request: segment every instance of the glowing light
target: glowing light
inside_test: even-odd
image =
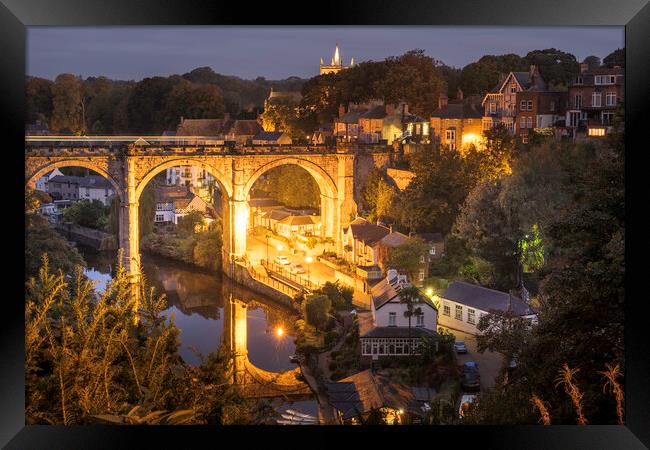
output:
[[[306,263],[308,263],[308,264],[313,262],[313,258],[311,256],[307,256],[305,259]]]
[[[431,297],[433,294],[433,289],[431,288],[427,288],[426,293],[427,296]]]
[[[275,333],[278,337],[282,337],[284,334],[284,329],[281,327],[279,327],[275,329]]]
[[[404,413],[403,409],[399,409],[398,413],[400,414],[400,415]]]
[[[276,248],[278,252],[282,251],[283,250],[283,246],[279,244],[278,244]]]
[[[473,144],[476,145],[480,144],[482,139],[479,135],[472,133],[467,133],[462,135],[462,144],[465,145]]]

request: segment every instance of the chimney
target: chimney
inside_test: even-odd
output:
[[[392,235],[393,230],[393,226],[392,223],[389,227],[389,231]]]
[[[438,108],[442,108],[448,105],[448,98],[446,94],[442,93],[439,96],[438,104]]]
[[[463,92],[460,87],[459,87],[457,91],[457,99],[462,101],[463,99]]]
[[[587,63],[581,63],[580,66],[580,72],[581,74],[587,71],[589,67]]]
[[[391,115],[395,114],[395,109],[396,109],[394,104],[390,103],[385,105],[385,111],[387,115]]]
[[[339,118],[343,116],[346,113],[344,105],[340,104],[342,105],[339,105],[339,109],[338,112]]]

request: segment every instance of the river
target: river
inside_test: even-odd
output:
[[[164,312],[168,318],[173,315],[175,323],[181,332],[179,353],[186,362],[193,365],[200,365],[200,359],[196,351],[206,356],[209,352],[216,351],[220,344],[224,325],[223,316],[224,299],[233,291],[237,298],[250,302],[247,311],[247,347],[249,360],[259,368],[269,371],[282,371],[296,367],[288,359],[295,352],[294,338],[291,328],[295,319],[287,308],[279,305],[272,300],[251,291],[240,285],[233,285],[228,279],[218,274],[206,273],[192,266],[153,255],[142,254],[141,262],[147,283],[155,288],[157,294],[165,293],[169,307]],[[96,283],[96,289],[101,293],[111,278],[111,270],[115,262],[115,251],[99,252],[83,246],[77,246],[87,263],[86,275]]]

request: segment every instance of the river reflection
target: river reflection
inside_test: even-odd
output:
[[[205,273],[186,265],[150,255],[143,254],[141,260],[144,274],[148,284],[156,289],[156,293],[165,293],[169,306],[164,313],[169,317],[173,314],[175,323],[181,331],[179,353],[188,364],[198,365],[201,361],[193,349],[205,355],[219,348],[224,327],[223,316],[224,301],[232,293],[234,297],[247,303],[247,347],[249,360],[259,368],[269,371],[282,371],[296,367],[289,361],[289,355],[293,354],[295,349],[292,325],[294,321],[289,310],[239,285],[233,284],[224,276]],[[95,281],[98,290],[103,291],[110,280],[115,260],[115,252],[99,252],[80,246],[79,249],[87,263],[86,276]]]

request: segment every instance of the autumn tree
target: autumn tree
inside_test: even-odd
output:
[[[398,270],[398,272],[406,274],[410,280],[414,280],[417,276],[421,261],[422,256],[426,256],[431,246],[419,237],[411,237],[402,244],[389,250],[387,258],[385,262],[386,267],[392,268]]]
[[[26,119],[28,123],[32,123],[38,120],[42,121],[46,125],[48,125],[53,111],[53,82],[44,78],[34,77],[30,77],[26,84]]]
[[[168,95],[165,107],[165,120],[164,124],[166,129],[175,129],[179,122],[181,117],[199,119],[203,119],[222,118],[225,111],[224,101],[220,90],[216,85],[192,83],[182,79],[178,84],[175,85]]]
[[[53,106],[51,122],[51,126],[52,130],[60,133],[68,133],[77,134],[81,133],[84,128],[82,121],[82,102],[83,90],[81,81],[75,75],[69,74],[62,74],[57,76],[52,87],[52,102]]]
[[[554,48],[530,51],[524,58],[529,65],[537,65],[541,76],[551,89],[566,88],[579,72],[579,64],[574,55]]]
[[[481,95],[491,90],[498,84],[500,75],[509,73],[511,71],[524,71],[529,69],[528,64],[526,60],[518,55],[514,54],[508,54],[504,55],[485,55],[475,62],[467,65],[462,69],[460,76],[460,86],[465,95]]]

